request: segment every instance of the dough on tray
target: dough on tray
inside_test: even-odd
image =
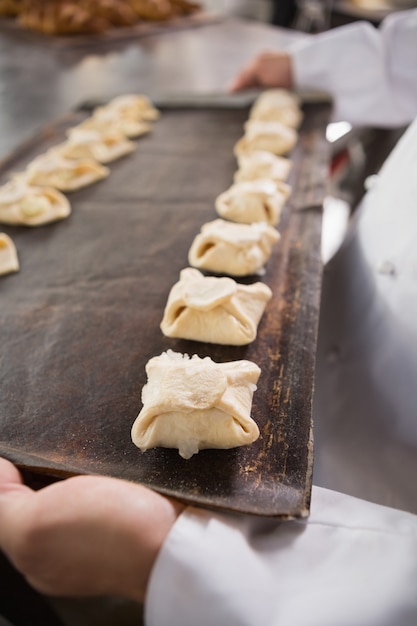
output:
[[[124,95],[118,96],[111,100],[105,107],[118,112],[118,114],[127,119],[138,121],[142,120],[151,121],[155,121],[160,117],[160,113],[153,105],[151,101],[147,96],[139,94],[126,94]]]
[[[245,360],[223,363],[216,363],[209,357],[201,358],[196,355],[190,356],[169,350],[149,360],[146,366],[147,381],[142,390],[143,407],[133,425],[131,433],[133,443],[143,451],[156,447],[177,448],[184,459],[188,459],[200,450],[210,448],[228,449],[252,443],[259,437],[259,428],[251,417],[252,399],[261,370],[255,363]]]
[[[238,169],[234,175],[234,183],[255,180],[261,178],[271,179],[275,182],[286,181],[292,168],[292,164],[291,160],[285,157],[275,155],[270,152],[264,151],[255,151],[238,156]]]
[[[198,269],[187,268],[180,271],[180,280],[171,288],[160,327],[165,336],[224,345],[247,345],[256,339],[257,328],[266,306],[272,295],[270,288],[263,283],[259,282],[249,285],[241,285],[229,277],[205,277]]]
[[[134,151],[136,147],[135,143],[131,141],[121,132],[112,130],[102,133],[96,130],[89,130],[78,128],[74,128],[68,131],[68,140],[56,147],[60,154],[67,159],[92,159],[104,164],[109,163],[126,155]]]
[[[147,134],[152,130],[152,125],[146,121],[127,118],[114,109],[102,106],[96,108],[91,116],[73,129],[93,130],[106,135],[109,131],[123,134],[125,137],[134,138]]]
[[[247,224],[262,221],[275,226],[280,220],[282,210],[291,192],[290,186],[281,181],[275,182],[268,179],[257,179],[259,180],[241,182],[233,185],[227,190],[218,196],[215,202],[215,207],[218,214],[222,217],[233,221]]]
[[[67,198],[55,188],[49,187],[39,187],[28,185],[25,180],[21,175],[17,175],[0,188],[0,223],[16,225],[39,226],[68,217],[71,212],[70,204]]]
[[[60,154],[58,149],[52,149],[47,152],[36,157],[28,166],[25,173],[26,180],[30,185],[50,186],[63,191],[73,191],[98,181],[108,176],[110,172],[108,168],[91,159],[76,159],[78,160],[67,159]]]
[[[261,150],[268,151],[279,156],[289,153],[294,147],[298,139],[298,135],[297,131],[276,121],[268,121],[248,120],[245,124],[245,131],[243,137],[238,140],[234,147],[234,154],[238,157],[243,154],[257,150]]]
[[[19,263],[16,249],[13,241],[8,235],[4,233],[0,233],[0,276],[19,271]]]
[[[250,119],[254,120],[279,122],[292,128],[298,128],[303,118],[303,114],[300,105],[300,98],[293,92],[283,89],[267,89],[258,96],[251,109],[249,116]]]
[[[264,222],[260,222],[249,224],[239,224],[220,219],[202,225],[201,231],[195,238],[190,248],[188,258],[190,265],[208,271],[235,276],[246,276],[256,273],[265,265],[271,254],[273,244],[279,240],[280,236],[277,230]]]

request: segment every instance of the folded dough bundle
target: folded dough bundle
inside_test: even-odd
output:
[[[243,154],[238,157],[238,169],[234,175],[234,183],[254,180],[262,178],[270,179],[275,182],[286,181],[292,168],[292,164],[291,160],[285,157],[275,155],[267,151],[255,151]]]
[[[108,176],[110,172],[108,168],[91,159],[76,159],[78,160],[67,159],[60,154],[58,149],[52,149],[47,152],[36,157],[27,167],[25,174],[28,184],[43,186],[50,186],[63,191],[72,191],[91,184]]]
[[[215,201],[215,206],[217,213],[222,217],[237,222],[248,224],[255,222],[265,222],[272,225],[277,225],[280,219],[282,210],[291,192],[290,186],[281,181],[275,182],[268,179],[260,179],[252,181],[247,181],[234,184],[228,189],[217,197]]]
[[[146,134],[150,132],[152,128],[151,123],[141,120],[137,120],[126,117],[115,109],[108,108],[109,107],[98,107],[94,110],[92,115],[79,125],[74,127],[74,129],[91,130],[104,134],[111,132],[120,133],[128,138],[135,138]]]
[[[0,233],[0,275],[5,275],[9,273],[16,272],[19,270],[19,263],[16,249],[14,244],[12,240],[8,235],[4,233]]]
[[[252,106],[249,116],[250,119],[254,120],[279,122],[292,128],[298,128],[303,118],[303,114],[300,107],[300,98],[294,93],[284,89],[269,89],[260,94]]]
[[[277,155],[284,155],[290,152],[294,147],[298,139],[298,135],[297,131],[279,122],[273,121],[268,121],[248,120],[245,124],[245,132],[243,137],[238,140],[234,147],[234,154],[238,157],[243,154],[257,150],[262,150],[271,152]]]
[[[252,399],[261,370],[255,363],[245,360],[217,364],[208,357],[202,358],[168,351],[149,360],[146,366],[148,380],[142,390],[143,407],[133,425],[131,433],[133,443],[143,451],[156,447],[178,448],[180,454],[184,459],[188,459],[200,450],[210,448],[228,449],[252,443],[259,437],[259,428],[251,417]]]
[[[17,175],[7,183],[0,188],[0,223],[16,225],[38,226],[66,218],[70,214],[71,210],[70,204],[67,198],[57,190],[51,187],[39,187],[28,185],[25,180],[21,175]]]
[[[77,160],[84,159],[92,159],[100,163],[106,164],[133,152],[136,147],[135,143],[126,138],[126,135],[116,130],[109,129],[106,131],[100,132],[96,130],[87,130],[76,127],[68,131],[68,140],[55,148],[64,158]]]
[[[126,120],[130,120],[139,121],[143,120],[148,121],[152,121],[156,120],[160,117],[160,113],[153,105],[151,101],[147,96],[140,94],[125,94],[114,98],[107,104],[105,108],[115,111]]]
[[[186,268],[180,272],[180,280],[171,288],[160,327],[165,336],[225,345],[246,345],[255,340],[257,333],[257,327],[272,293],[268,286],[260,282],[249,285],[242,285],[228,277],[205,277],[198,269]]]
[[[235,276],[245,276],[253,274],[260,270],[265,265],[271,254],[273,244],[279,240],[280,236],[277,230],[264,222],[248,224],[240,224],[218,219],[203,225],[200,232],[195,238],[190,248],[188,258],[190,265],[208,271]]]

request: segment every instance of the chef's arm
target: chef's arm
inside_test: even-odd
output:
[[[410,626],[417,623],[417,516],[313,486],[310,518],[305,520],[283,521],[233,514],[226,515],[189,507],[180,516],[166,539],[152,571],[146,599],[146,626],[260,626],[394,626]]]
[[[310,519],[282,522],[250,516],[215,513],[175,503],[139,485],[111,478],[84,476],[67,479],[34,492],[22,484],[18,471],[8,461],[0,460],[0,545],[10,559],[36,589],[49,595],[121,595],[145,602],[145,623],[149,626],[214,626],[220,624],[244,626],[346,626],[409,626],[417,623],[417,516],[372,504],[319,488],[313,488]]]
[[[231,91],[254,87],[277,87],[322,90],[331,94],[334,100],[333,120],[347,120],[353,124],[389,127],[405,125],[412,121],[417,113],[417,9],[395,13],[386,18],[378,29],[366,22],[357,22],[300,39],[288,51],[265,52],[258,56],[240,71],[231,84]]]

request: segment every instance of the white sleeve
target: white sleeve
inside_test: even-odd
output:
[[[279,522],[266,519],[234,515],[223,515],[189,507],[178,519],[161,550],[151,576],[145,607],[145,623],[149,626],[347,626],[411,626],[417,624],[417,516],[374,504],[313,486],[311,515],[308,521]]]
[[[332,94],[334,99],[334,121],[345,120],[357,125],[367,125],[387,127],[406,125],[417,116],[417,9],[392,14],[383,21],[379,29],[366,22],[358,22],[337,28],[299,41],[291,49],[293,60],[294,81],[298,88],[311,88],[324,90]]]

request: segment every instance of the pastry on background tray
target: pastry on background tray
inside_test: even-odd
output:
[[[215,203],[215,207],[218,214],[223,218],[238,222],[247,224],[255,222],[265,222],[271,225],[275,225],[279,223],[282,210],[291,192],[290,186],[281,181],[274,182],[268,179],[259,179],[257,180],[241,182],[234,184],[216,198]]]
[[[51,187],[33,186],[27,184],[24,177],[20,175],[17,175],[0,188],[0,223],[16,225],[38,226],[59,220],[64,219],[70,215],[71,211],[70,203],[66,197],[56,189]]]
[[[0,16],[11,17],[17,16],[22,10],[24,4],[24,0],[0,0]]]
[[[200,232],[195,238],[190,248],[188,258],[190,265],[199,269],[235,276],[245,276],[254,274],[263,268],[271,254],[273,244],[279,240],[280,236],[277,230],[264,222],[260,222],[249,224],[240,224],[218,219],[203,225]]]
[[[186,268],[181,271],[179,280],[170,291],[160,327],[165,336],[224,345],[246,345],[255,340],[259,322],[272,295],[270,288],[263,283],[259,282],[249,285],[243,285],[228,277],[206,277],[198,269]]]
[[[74,0],[25,0],[25,5],[19,16],[19,24],[24,27],[47,35],[68,35],[91,34],[101,33],[108,29],[112,25],[110,21],[90,10],[91,9]]]
[[[16,248],[13,241],[8,235],[4,233],[0,233],[0,276],[19,271],[19,263]]]
[[[21,26],[47,35],[70,36],[94,34],[98,34],[121,27],[133,27],[141,22],[150,20],[155,22],[166,21],[181,15],[188,15],[200,9],[200,5],[186,0],[20,0],[0,0],[0,15],[18,16]]]
[[[147,381],[142,390],[143,407],[133,425],[131,433],[133,443],[143,451],[156,447],[178,448],[180,454],[184,459],[188,459],[200,450],[209,448],[228,449],[252,443],[259,437],[259,428],[251,416],[253,396],[261,370],[255,363],[245,360],[223,363],[216,363],[209,357],[202,358],[174,352],[170,350],[149,360],[146,366]]]
[[[155,21],[168,20],[177,16],[186,15],[196,12],[201,8],[200,4],[186,0],[127,0],[132,8],[137,14],[140,19]]]

